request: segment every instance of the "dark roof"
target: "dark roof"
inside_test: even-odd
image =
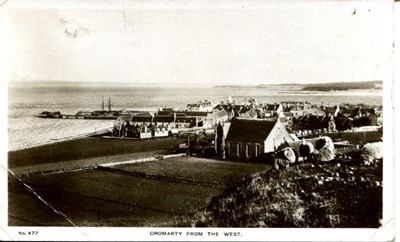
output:
[[[152,117],[150,116],[133,116],[131,119],[132,122],[152,122]]]
[[[243,105],[235,105],[233,108],[234,111],[236,112],[240,112],[240,110],[245,106]]]
[[[294,107],[288,106],[284,108],[283,111],[284,112],[290,112],[293,108]]]
[[[326,113],[331,113],[332,114],[336,112],[337,108],[336,106],[332,107],[326,106],[322,108],[324,109]]]
[[[214,109],[225,110],[229,112],[230,111],[234,108],[233,107],[231,104],[219,104],[215,106]]]
[[[226,140],[234,141],[251,142],[264,142],[272,130],[276,123],[276,121],[261,119],[253,119],[235,118],[231,120],[231,125],[228,132]]]
[[[153,117],[153,115],[149,112],[139,112],[141,113],[137,113],[133,116],[138,117]]]
[[[279,105],[280,104],[267,104],[266,106],[265,104],[265,109],[268,111],[273,111],[278,109]]]
[[[151,113],[147,112],[139,112],[141,113],[137,113],[132,116],[131,121],[134,122],[151,122],[153,118],[153,115]]]
[[[168,111],[161,110],[159,111],[155,114],[160,115],[169,115],[174,112],[172,111],[170,111],[166,110]]]
[[[174,116],[172,115],[157,115],[155,116],[153,121],[156,122],[174,122]]]
[[[253,110],[253,108],[249,106],[243,106],[242,109],[241,108],[239,113],[242,114],[246,113],[251,110]]]
[[[199,117],[205,117],[212,112],[200,111],[180,111],[176,113],[178,114],[177,115],[181,114],[185,114],[186,116]]]

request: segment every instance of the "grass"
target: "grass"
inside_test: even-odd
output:
[[[41,164],[75,160],[99,157],[110,157],[110,156],[126,154],[142,152],[148,152],[160,150],[174,150],[181,143],[185,141],[177,138],[170,138],[155,140],[150,140],[138,141],[118,139],[86,138],[41,146],[17,151],[8,152],[8,167],[11,168]]]
[[[78,226],[85,226],[89,223],[98,226],[143,226],[148,223],[159,226],[163,224],[173,225],[175,215],[196,211],[200,208],[204,208],[210,201],[213,196],[220,194],[223,190],[210,187],[202,187],[142,178],[133,176],[129,176],[95,170],[88,171],[29,177],[23,180],[48,203],[63,213]],[[59,223],[60,219],[50,210],[41,209],[42,205],[36,198],[22,188],[17,189],[19,182],[13,179],[10,183],[10,199],[13,203],[9,211],[10,217],[29,219],[25,221],[16,221],[8,225],[22,224],[26,226],[33,226],[40,224],[42,220],[49,220]],[[26,211],[27,206],[36,211],[32,215]],[[29,196],[29,199],[20,199],[24,197]],[[153,217],[159,218],[154,222]],[[116,225],[114,221],[119,221]]]
[[[382,216],[382,168],[381,164],[373,167],[326,164],[315,165],[307,164],[286,169],[263,174],[226,191],[223,195],[215,198],[204,211],[196,213],[191,217],[182,217],[180,221],[184,226],[207,227],[315,227],[372,228],[380,227],[380,220]]]
[[[271,169],[270,165],[243,163],[239,162],[231,162],[195,157],[175,157],[164,160],[142,163],[134,165],[122,165],[115,168],[129,172],[144,172],[152,175],[166,177],[171,177],[179,179],[184,179],[196,181],[200,181],[213,182],[224,186],[228,186],[237,183],[258,173],[264,172]]]
[[[38,199],[31,193],[27,192],[26,188],[20,183],[15,181],[10,183],[9,182],[8,191],[9,189],[8,202],[8,210],[9,208],[8,221],[9,225],[18,226],[25,226],[29,225],[42,226],[70,226],[70,224],[59,215],[53,212],[51,209]]]

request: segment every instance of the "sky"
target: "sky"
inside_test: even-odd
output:
[[[68,1],[61,1],[57,4],[44,0],[37,4],[27,1],[19,1],[7,3],[8,34],[9,80],[14,81],[118,82],[141,84],[158,84],[173,83],[185,85],[244,85],[299,82],[306,83],[382,80],[383,73],[389,70],[389,62],[391,51],[390,28],[390,1],[267,1],[109,1],[106,5],[84,0],[84,4],[68,5]]]

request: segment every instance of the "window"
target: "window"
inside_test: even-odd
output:
[[[255,149],[255,157],[258,157],[259,153],[259,146],[260,145],[256,144]]]
[[[249,144],[246,144],[246,157],[250,156],[249,155]]]
[[[240,156],[240,143],[237,143],[237,156]]]

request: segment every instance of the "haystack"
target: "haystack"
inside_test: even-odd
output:
[[[307,141],[303,140],[303,141],[299,146],[299,155],[302,157],[307,157],[312,153],[314,152],[314,145],[311,143]]]
[[[334,150],[334,146],[333,142],[331,138],[326,136],[323,136],[316,140],[315,149],[320,150],[325,147],[330,150],[332,151]]]
[[[334,145],[332,139],[329,137],[325,136],[316,140],[316,144],[315,147],[316,149],[313,154],[313,159],[316,161],[324,162],[333,160],[335,158],[334,149]]]
[[[321,162],[324,162],[333,160],[335,158],[335,154],[334,154],[333,150],[330,149],[326,147],[323,147],[323,148],[319,150],[315,150],[313,154],[313,160]]]
[[[275,169],[279,169],[279,167],[288,167],[288,166],[296,161],[296,157],[295,153],[292,148],[288,147],[287,147],[277,152],[277,153],[275,156],[274,163],[274,167]]]
[[[366,143],[362,149],[361,159],[362,157],[364,164],[368,165],[372,164],[378,160],[382,159],[383,157],[383,142],[376,142],[372,143]]]

